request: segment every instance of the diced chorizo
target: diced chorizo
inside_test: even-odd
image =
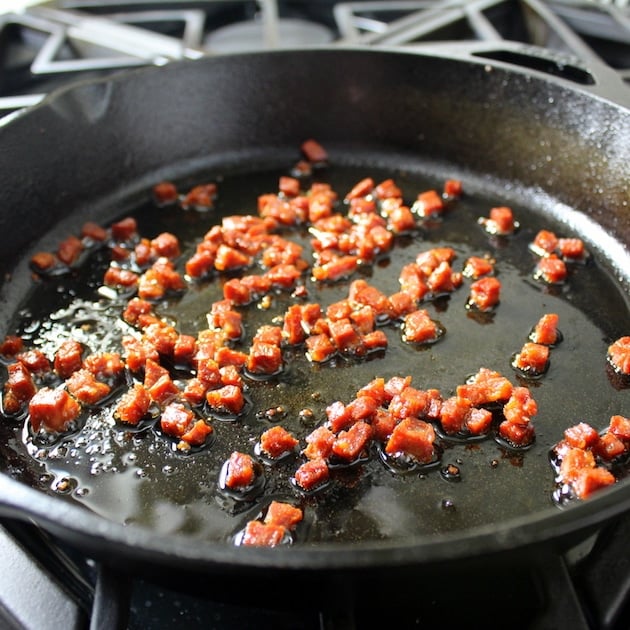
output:
[[[327,460],[332,452],[332,447],[335,440],[335,434],[328,428],[322,425],[315,429],[305,438],[307,445],[302,451],[303,455],[310,460],[317,459]]]
[[[403,419],[407,417],[423,417],[428,403],[428,397],[427,393],[412,386],[407,386],[398,393],[393,396],[389,404],[388,408],[391,414],[398,419]]]
[[[404,419],[397,424],[387,442],[385,449],[386,454],[394,456],[401,453],[412,457],[422,464],[428,463],[432,461],[435,455],[434,445],[435,439],[435,432],[431,424],[416,418],[409,417]]]
[[[172,380],[168,370],[151,359],[147,359],[145,363],[145,372],[144,385],[147,389],[150,395],[152,400],[160,404],[165,404],[179,393],[179,390]]]
[[[4,386],[3,397],[3,411],[8,414],[14,414],[19,413],[27,402],[35,395],[37,388],[30,372],[23,363],[18,362],[7,365],[8,378]]]
[[[592,450],[596,457],[598,457],[606,461],[610,461],[626,453],[626,448],[623,441],[611,432],[606,432],[599,437],[596,443],[592,446]]]
[[[58,245],[57,254],[58,259],[65,264],[71,266],[78,260],[84,248],[83,242],[77,237],[71,234]]]
[[[279,525],[290,531],[294,530],[299,523],[303,520],[303,511],[299,508],[285,502],[276,501],[272,501],[267,509],[263,522],[268,524]]]
[[[332,358],[337,352],[337,348],[327,334],[323,334],[311,335],[305,339],[306,348],[306,355],[309,360],[318,363],[324,362]]]
[[[165,257],[171,259],[178,258],[181,252],[179,240],[174,234],[167,232],[162,232],[150,241],[152,253],[153,251],[157,257]]]
[[[135,272],[131,270],[111,265],[110,265],[104,274],[103,281],[106,286],[115,288],[119,287],[124,288],[132,288],[137,286],[139,281],[139,275]]]
[[[513,367],[529,376],[538,376],[543,374],[548,368],[550,351],[547,345],[530,342],[526,342],[518,353],[517,352],[512,361]]]
[[[215,183],[207,183],[197,185],[190,189],[184,196],[181,202],[181,205],[183,209],[194,208],[200,210],[207,210],[213,207],[215,198],[217,193],[217,187]]]
[[[24,350],[24,342],[21,336],[13,335],[7,335],[3,340],[0,346],[0,355],[7,357],[13,357]]]
[[[133,425],[137,425],[148,413],[151,403],[151,398],[145,387],[138,383],[136,383],[124,393],[119,400],[114,410],[114,418],[120,422]]]
[[[276,459],[293,451],[299,442],[293,435],[282,426],[276,425],[262,433],[260,437],[260,445],[263,452],[272,459]]]
[[[445,207],[444,201],[437,191],[433,190],[427,190],[419,194],[411,209],[422,218],[427,218],[440,215],[444,211]]]
[[[83,355],[84,349],[81,343],[73,339],[68,339],[61,343],[54,355],[53,364],[54,370],[60,378],[65,379],[69,377],[73,372],[78,370],[82,367],[83,361]]]
[[[620,415],[613,415],[610,419],[608,429],[608,431],[612,433],[625,442],[630,442],[630,419]]]
[[[114,240],[124,242],[129,240],[137,234],[137,221],[132,217],[125,217],[111,225],[111,235]]]
[[[82,225],[81,232],[81,236],[91,239],[92,241],[101,242],[106,240],[107,236],[107,230],[98,224],[91,221],[87,221]]]
[[[567,270],[566,265],[562,259],[553,254],[541,258],[537,264],[534,271],[534,277],[548,284],[560,284],[566,281],[568,273]]]
[[[472,435],[485,435],[489,430],[493,420],[493,414],[487,409],[472,407],[466,417],[466,426]]]
[[[399,395],[406,388],[410,386],[412,380],[412,376],[393,376],[384,383],[384,392],[387,397],[386,401],[390,403],[394,396]]]
[[[258,468],[252,457],[248,454],[237,451],[233,451],[228,460],[225,475],[224,484],[226,488],[233,490],[241,490],[247,488],[253,484],[258,474]]]
[[[519,424],[529,422],[530,419],[538,413],[538,406],[528,387],[514,387],[509,399],[505,404],[503,408],[503,413],[507,421]]]
[[[29,402],[29,421],[35,433],[42,429],[49,432],[61,433],[69,430],[73,422],[79,417],[81,410],[80,404],[63,388],[42,387],[34,395]]]
[[[38,252],[31,257],[30,263],[34,270],[39,271],[46,271],[54,268],[58,261],[55,255],[49,252],[41,251],[43,252]]]
[[[374,180],[370,177],[366,177],[355,184],[352,188],[346,195],[345,199],[348,200],[354,199],[360,197],[364,197],[372,193],[374,189],[375,185]]]
[[[205,400],[206,393],[208,389],[207,385],[203,383],[200,379],[194,377],[187,380],[186,384],[182,393],[183,398],[190,404],[194,406],[200,406]]]
[[[163,205],[174,203],[178,200],[179,194],[176,185],[169,181],[163,181],[154,185],[153,190],[153,197],[158,204]]]
[[[384,331],[380,330],[375,330],[362,336],[362,345],[366,352],[370,353],[375,351],[384,350],[388,347],[388,338]]]
[[[491,276],[487,276],[474,281],[471,285],[468,305],[473,307],[483,312],[491,310],[499,303],[501,287],[501,282],[495,277]]]
[[[318,281],[326,281],[333,282],[341,279],[350,277],[357,269],[359,264],[359,260],[358,256],[352,255],[346,256],[339,256],[329,262],[319,265],[314,265],[312,269],[313,278]]]
[[[389,178],[378,184],[375,188],[375,192],[377,197],[382,200],[386,199],[397,198],[402,198],[402,191],[399,186],[397,186],[394,180]]]
[[[516,225],[514,218],[512,208],[505,206],[491,208],[488,218],[482,217],[478,221],[490,234],[502,236],[511,234],[515,231]]]
[[[200,446],[205,443],[209,435],[213,433],[213,427],[202,419],[196,419],[189,427],[187,431],[181,435],[181,440],[185,445],[194,446]],[[180,445],[177,446],[181,449]]]
[[[499,435],[509,443],[516,447],[524,447],[529,445],[533,442],[535,433],[533,425],[527,421],[527,422],[518,423],[507,421],[502,421],[499,426]]]
[[[244,367],[249,359],[248,354],[225,346],[222,346],[217,348],[214,355],[215,359],[221,369],[222,367],[233,366],[240,369]]]
[[[337,350],[344,354],[354,354],[358,352],[362,345],[361,336],[352,324],[349,319],[341,319],[339,320],[330,322],[330,337]]]
[[[564,430],[564,438],[569,445],[574,448],[589,449],[593,447],[599,440],[599,433],[591,426],[583,421]]]
[[[361,420],[352,425],[348,430],[340,432],[334,442],[332,448],[332,453],[338,458],[347,462],[351,462],[355,460],[365,451],[368,446],[372,436],[372,429],[369,424]]]
[[[197,349],[197,344],[196,339],[192,335],[178,334],[172,349],[172,356],[174,361],[177,366],[191,365]]]
[[[247,522],[241,541],[241,545],[245,546],[264,547],[275,547],[281,544],[286,535],[286,529],[284,526],[271,523],[264,523],[257,520],[252,520]]]
[[[129,300],[122,314],[122,319],[130,325],[135,326],[139,319],[140,315],[147,315],[153,313],[153,306],[149,301],[136,297]]]
[[[479,279],[480,277],[492,274],[494,270],[494,266],[491,260],[485,257],[474,256],[470,256],[466,261],[462,272],[464,276],[475,279]]]
[[[593,495],[596,491],[614,484],[616,480],[615,476],[605,468],[601,466],[583,469],[578,473],[577,479],[573,482],[572,487],[576,495],[580,499],[586,499]]]
[[[200,278],[208,274],[214,269],[217,248],[198,248],[186,262],[185,265],[185,273],[192,278]]]
[[[583,240],[579,238],[558,238],[558,249],[561,256],[566,260],[575,261],[579,261],[584,259],[586,255],[586,251]]]
[[[461,181],[456,179],[447,179],[444,184],[443,190],[444,194],[447,198],[457,198],[461,196],[463,192],[463,186]]]
[[[552,346],[556,345],[561,339],[561,334],[558,329],[559,315],[555,313],[548,313],[543,315],[535,325],[530,334],[529,338],[532,342],[545,345]]]
[[[607,352],[607,360],[614,369],[617,372],[623,375],[630,375],[630,336],[622,336],[609,345]]]
[[[372,421],[371,425],[373,430],[373,435],[374,439],[380,442],[386,442],[390,437],[395,427],[400,420],[397,418],[387,410],[383,408],[378,408],[375,417]]]
[[[424,309],[418,309],[404,316],[402,328],[402,337],[404,341],[419,344],[432,342],[437,340],[441,335],[441,330],[437,323],[431,319],[428,312]]]
[[[442,402],[440,414],[440,423],[445,433],[451,435],[458,433],[462,433],[466,427],[466,420],[469,413],[472,408],[472,404],[469,399],[458,396],[451,396]]]
[[[327,484],[330,475],[327,463],[322,459],[311,459],[300,466],[294,473],[294,479],[298,487],[308,492],[313,491]]]
[[[163,409],[160,420],[160,426],[162,431],[166,434],[174,437],[181,438],[191,427],[196,419],[194,412],[188,407],[182,403],[173,401],[167,404]]]
[[[554,232],[547,230],[540,230],[536,235],[534,239],[530,245],[530,249],[539,256],[546,256],[555,252],[558,246],[558,239]]]
[[[457,396],[469,399],[474,406],[478,406],[496,402],[506,402],[512,394],[513,390],[513,386],[509,380],[498,372],[482,367],[467,383],[458,386],[456,390]]]
[[[278,373],[282,368],[282,350],[278,345],[256,341],[251,345],[249,354],[247,358],[246,367],[251,374],[264,375],[272,375]]]
[[[98,381],[90,371],[84,368],[82,368],[72,373],[65,382],[66,388],[73,397],[85,405],[95,405],[104,398],[111,392],[111,387],[105,383]]]
[[[32,348],[18,353],[15,358],[27,368],[33,375],[41,375],[49,372],[52,368],[52,363],[44,353],[44,352],[36,348]]]
[[[220,413],[237,414],[242,411],[245,405],[245,401],[241,387],[233,385],[225,385],[217,389],[209,390],[206,394],[206,400],[209,406],[215,411]]]
[[[317,141],[313,139],[307,139],[301,145],[301,152],[310,163],[316,163],[314,164],[325,162],[328,160],[328,154],[324,147]]]
[[[157,363],[159,360],[159,354],[155,348],[145,339],[140,340],[130,335],[124,335],[122,339],[123,354],[127,367],[133,372],[138,372],[144,369],[147,360]]]

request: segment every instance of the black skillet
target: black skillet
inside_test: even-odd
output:
[[[630,97],[614,74],[595,79],[584,68],[561,68],[556,60],[535,63],[563,76],[507,66],[492,52],[439,54],[356,49],[330,49],[222,57],[123,74],[106,80],[76,85],[51,96],[42,104],[4,124],[0,130],[1,261],[7,278],[2,293],[2,322],[6,333],[16,320],[16,309],[33,287],[26,261],[33,251],[51,248],[87,218],[104,224],[137,208],[146,234],[173,225],[150,204],[150,188],[163,178],[186,184],[221,175],[233,197],[225,212],[253,211],[253,200],[295,161],[300,142],[313,136],[329,150],[331,167],[328,176],[342,192],[360,176],[393,174],[413,190],[454,177],[463,180],[467,199],[459,209],[471,219],[495,201],[512,205],[524,220],[520,248],[538,227],[552,225],[556,231],[583,237],[596,260],[595,275],[584,281],[579,299],[531,287],[538,303],[522,314],[505,299],[503,327],[472,322],[474,333],[449,344],[443,370],[429,376],[421,369],[414,378],[418,386],[452,388],[475,369],[482,349],[492,345],[504,355],[519,348],[525,327],[544,306],[556,305],[588,333],[582,346],[579,336],[562,348],[555,377],[563,398],[549,401],[550,409],[563,420],[541,421],[536,451],[513,459],[508,453],[494,470],[489,462],[501,454],[496,445],[461,450],[462,469],[476,472],[458,486],[431,476],[431,507],[396,516],[397,500],[386,481],[380,490],[358,475],[329,500],[332,512],[319,514],[320,524],[330,518],[329,529],[305,543],[274,550],[237,548],[226,539],[212,540],[190,533],[189,525],[169,530],[163,523],[186,503],[186,474],[178,480],[185,499],[171,486],[165,520],[156,515],[143,525],[118,523],[102,504],[93,511],[50,489],[50,479],[24,449],[17,429],[3,431],[1,511],[8,516],[35,522],[55,535],[115,564],[212,572],[302,571],[453,567],[500,558],[527,558],[569,545],[630,508],[630,489],[623,481],[590,500],[560,510],[550,499],[552,474],[547,462],[547,448],[579,414],[604,427],[611,413],[628,414],[626,390],[614,388],[606,373],[603,351],[613,338],[630,331],[627,297],[630,231]],[[429,354],[407,352],[401,364],[363,364],[359,370],[330,368],[322,389],[330,396],[346,397],[373,374],[390,375],[410,371]],[[471,237],[458,235],[463,249],[494,248],[480,232]],[[524,275],[522,263],[505,254],[506,277]],[[358,499],[356,485],[371,496],[358,512],[348,506]],[[384,264],[373,276],[391,284],[395,279]],[[459,307],[454,303],[441,310],[446,323]],[[305,401],[298,396],[286,403],[297,410]],[[209,474],[200,481],[214,488],[215,479]],[[527,60],[530,50],[510,52]],[[187,483],[200,484],[198,470]],[[439,233],[426,239],[441,242]],[[493,327],[504,331],[495,339]]]

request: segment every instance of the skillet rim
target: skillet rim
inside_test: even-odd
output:
[[[377,541],[347,544],[321,542],[314,545],[296,545],[289,549],[238,548],[224,544],[148,532],[138,527],[128,527],[105,519],[77,505],[70,505],[12,479],[3,470],[0,474],[0,513],[12,518],[33,520],[44,528],[103,555],[112,552],[144,562],[207,569],[222,567],[333,570],[440,564],[454,560],[474,559],[521,550],[540,545],[545,548],[586,533],[630,509],[630,483],[604,490],[595,497],[562,510],[554,507],[526,516],[487,526],[470,528],[456,533],[413,537],[405,541]],[[226,57],[289,55],[295,52],[357,52],[384,55],[400,54],[442,58],[467,64],[491,66],[502,71],[529,76],[546,84],[554,83],[592,99],[603,100],[626,114],[630,113],[624,105],[607,99],[598,88],[594,90],[534,71],[515,68],[510,64],[485,58],[458,57],[434,52],[393,48],[374,49],[360,46],[342,47],[303,48],[262,53],[237,53],[214,58],[171,63],[169,72],[184,64],[219,63]],[[59,101],[85,86],[132,80],[138,74],[164,72],[164,68],[142,68],[125,71],[106,78],[86,80],[61,88],[27,111],[11,115],[0,123],[0,142],[5,129],[14,123],[25,124],[41,110],[46,111]]]

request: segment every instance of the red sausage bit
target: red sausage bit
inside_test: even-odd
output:
[[[614,370],[618,373],[624,376],[630,376],[630,336],[622,336],[609,345],[607,352],[607,360]]]
[[[122,395],[115,408],[113,414],[116,420],[125,424],[136,425],[147,416],[152,401],[148,392],[144,386],[138,383],[136,383]]]
[[[611,417],[608,427],[600,434],[587,422],[580,422],[564,431],[563,439],[556,444],[552,450],[552,463],[557,473],[557,490],[553,497],[562,504],[574,498],[586,499],[602,488],[612,485],[616,482],[616,478],[607,465],[616,459],[627,454],[630,443],[630,419],[616,415]]]
[[[330,474],[327,462],[323,459],[311,459],[304,463],[295,471],[293,480],[298,489],[307,492],[312,492],[323,489],[328,483]]]
[[[237,544],[245,546],[259,546],[274,547],[280,544],[289,544],[293,542],[292,533],[303,519],[303,514],[302,510],[288,503],[273,501],[269,506],[263,520],[253,520],[248,522],[244,531],[241,536],[236,538]]]
[[[500,423],[498,431],[498,437],[505,441],[510,447],[521,448],[529,446],[533,443],[535,436],[535,430],[531,418],[537,414],[538,409],[536,401],[533,398],[528,388],[524,387],[515,387],[510,398],[503,407],[504,421]]]
[[[526,376],[533,377],[541,376],[548,368],[550,351],[547,345],[530,342],[526,342],[522,347],[520,351],[514,355],[511,363],[514,368]]]
[[[499,236],[505,236],[513,234],[519,226],[514,218],[512,208],[505,206],[501,206],[492,208],[489,213],[489,217],[479,217],[478,222],[489,234]]]
[[[193,411],[185,404],[177,401],[174,401],[167,404],[163,409],[160,421],[160,428],[167,435],[179,439],[176,448],[180,451],[187,451],[194,446],[201,446],[206,443],[208,438],[213,432],[213,428],[203,420],[197,417]]]
[[[499,302],[500,296],[501,284],[499,280],[492,276],[487,276],[475,281],[470,285],[470,295],[467,304],[467,308],[473,308],[482,312],[490,312]]]
[[[224,490],[229,492],[232,497],[245,499],[262,490],[264,485],[264,478],[262,466],[248,454],[237,451],[233,451],[228,459],[224,464],[221,470],[219,480],[219,486]]]
[[[42,429],[51,433],[62,433],[72,429],[74,423],[79,417],[81,410],[80,404],[63,388],[57,388],[43,387],[34,394],[29,403],[29,421],[35,433]]]
[[[282,426],[276,425],[262,433],[259,443],[261,454],[271,459],[280,459],[294,452],[299,442],[293,435]]]
[[[301,151],[307,161],[313,164],[318,164],[326,162],[328,159],[328,154],[324,147],[317,141],[313,139],[306,139],[301,145]]]
[[[176,185],[169,181],[161,181],[153,187],[153,197],[158,205],[165,205],[172,204],[178,201],[179,195]]]
[[[23,411],[26,405],[36,393],[37,388],[30,372],[26,366],[18,361],[7,366],[8,378],[4,386],[2,401],[2,410],[4,414],[15,415]]]
[[[550,346],[556,346],[562,339],[562,335],[558,328],[559,315],[555,313],[549,313],[542,316],[533,328],[529,335],[529,339],[534,343]]]
[[[403,341],[419,344],[429,344],[435,342],[443,336],[445,331],[443,327],[436,321],[430,318],[428,311],[424,309],[419,309],[410,313],[404,317],[402,327],[402,337]]]
[[[533,273],[534,278],[548,284],[561,284],[566,281],[568,274],[567,268],[565,262],[560,258],[554,254],[552,254],[542,258],[537,264]]]

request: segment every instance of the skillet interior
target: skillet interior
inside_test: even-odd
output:
[[[184,72],[143,73],[108,83],[87,85],[63,94],[35,112],[44,118],[38,121],[39,138],[26,131],[29,114],[2,131],[9,147],[15,150],[14,165],[23,164],[28,188],[16,188],[15,176],[5,189],[6,207],[18,205],[44,231],[70,209],[70,213],[38,246],[54,243],[76,225],[78,216],[104,220],[133,206],[145,197],[148,186],[162,177],[177,178],[236,167],[255,171],[272,163],[280,168],[292,162],[298,142],[306,136],[318,137],[331,150],[331,161],[363,167],[424,171],[435,177],[462,176],[469,191],[496,196],[546,213],[561,215],[567,226],[586,234],[591,249],[606,253],[606,268],[615,276],[625,262],[625,249],[617,244],[627,235],[627,168],[623,140],[629,136],[627,114],[605,102],[544,81],[539,85],[518,75],[449,60],[361,51],[328,51],[276,56],[266,69],[264,85],[254,80],[262,75],[261,60],[248,56],[183,67]],[[527,526],[539,519],[558,534],[567,522],[570,529],[606,517],[606,499],[575,510],[575,521],[550,509],[523,520]],[[14,252],[38,237],[12,214],[6,214],[8,265]],[[65,125],[75,126],[77,114],[87,135],[87,145],[109,149],[89,152],[89,160],[79,157],[75,143],[66,146]],[[68,167],[52,173],[39,146],[52,136],[69,160]],[[14,283],[5,289],[5,317],[29,280],[18,268]],[[489,528],[491,544],[506,545],[499,532],[512,531],[510,520]],[[160,107],[140,112],[131,103],[151,99],[153,90],[161,94]],[[331,63],[342,64],[350,80],[340,86],[328,73]],[[565,204],[589,213],[596,223],[566,209]],[[310,72],[296,88],[295,79],[307,66]],[[165,550],[181,549],[179,542],[169,538]],[[609,336],[626,321],[610,322]],[[520,541],[528,543],[540,536],[541,529]],[[67,507],[54,505],[62,522]],[[118,528],[98,527],[109,537]],[[468,538],[455,527],[457,543]],[[456,544],[446,551],[434,553],[461,553]],[[42,159],[32,163],[34,145]],[[620,296],[617,311],[624,311],[624,298]],[[607,309],[594,312],[597,320]],[[219,560],[212,550],[207,559]],[[491,124],[485,115],[492,110]],[[372,62],[364,65],[366,53]],[[168,85],[168,97],[161,91]],[[625,495],[621,487],[614,494]]]

